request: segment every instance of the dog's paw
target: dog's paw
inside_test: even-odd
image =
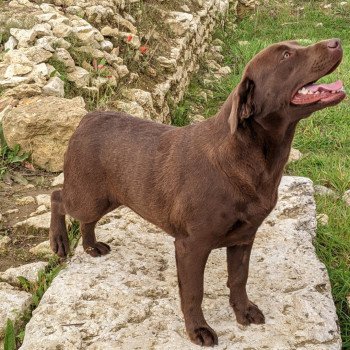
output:
[[[258,307],[258,306],[253,303],[249,301],[249,303],[245,310],[234,310],[236,315],[237,322],[243,325],[258,324],[264,324],[265,322],[265,318],[262,312]]]
[[[205,327],[200,327],[188,332],[191,340],[194,343],[201,346],[213,347],[213,346],[218,344],[218,339],[217,335],[213,329],[208,326],[203,326]]]
[[[68,237],[65,235],[58,234],[54,235],[55,234],[50,233],[50,246],[53,252],[59,256],[59,257],[64,258],[69,254],[69,244]]]
[[[111,250],[110,246],[108,244],[101,242],[96,242],[93,246],[89,246],[85,248],[84,247],[85,252],[92,256],[93,257],[97,257],[108,254]]]

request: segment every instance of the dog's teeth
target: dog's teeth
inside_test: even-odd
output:
[[[301,88],[303,89],[299,90],[300,94],[306,95],[307,93],[308,95],[308,90],[305,88]]]
[[[332,94],[335,94],[337,92],[335,91],[331,91]]]
[[[318,91],[315,92],[316,96],[317,95],[321,93]]]

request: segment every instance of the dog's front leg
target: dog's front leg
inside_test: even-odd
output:
[[[258,306],[251,302],[248,298],[246,290],[246,285],[248,276],[250,255],[253,243],[252,243],[227,247],[228,282],[227,284],[230,289],[230,305],[232,306],[236,316],[237,322],[244,325],[248,325],[252,323],[261,324],[265,322],[265,319],[263,314],[258,307]]]
[[[206,262],[210,253],[210,249],[201,247],[197,242],[192,242],[186,239],[175,240],[175,247],[179,289],[181,302],[181,306],[185,320],[186,330],[192,342],[198,345],[211,346],[218,344],[218,339],[216,333],[207,323],[204,317],[201,305],[203,298],[203,291],[204,271]]]

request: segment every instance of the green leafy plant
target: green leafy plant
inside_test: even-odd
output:
[[[29,158],[30,154],[26,152],[21,152],[21,149],[19,144],[15,145],[13,149],[9,148],[4,137],[3,132],[2,126],[0,123],[0,179],[2,179],[3,175],[7,172],[8,168],[12,165],[18,165]]]
[[[14,325],[12,320],[8,319],[7,322],[5,331],[4,346],[4,350],[15,350],[16,348],[16,343],[15,330]]]

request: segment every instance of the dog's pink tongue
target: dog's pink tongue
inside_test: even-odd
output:
[[[336,91],[341,90],[343,86],[342,81],[338,80],[337,82],[326,84],[312,84],[305,86],[305,90],[306,89],[313,92],[320,91]]]

